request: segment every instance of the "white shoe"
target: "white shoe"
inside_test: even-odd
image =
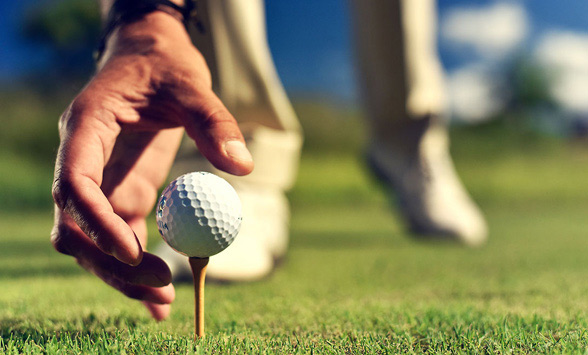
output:
[[[374,143],[370,149],[368,158],[371,167],[377,175],[394,189],[400,201],[400,207],[407,219],[413,231],[425,237],[448,238],[457,240],[469,246],[479,246],[487,240],[487,226],[481,212],[469,196],[456,173],[449,153],[447,132],[443,126],[432,122],[432,118],[424,118],[415,122],[410,132],[402,132],[406,135],[395,142]]]
[[[269,275],[274,269],[276,262],[285,256],[288,244],[289,218],[289,208],[287,199],[281,190],[265,188],[246,183],[234,186],[242,202],[243,219],[240,232],[236,239],[227,249],[211,258],[207,270],[207,279],[222,282],[252,281],[261,279]],[[162,242],[153,252],[163,259],[169,266],[175,281],[190,281],[192,276],[188,261],[186,257],[172,250],[166,243]]]

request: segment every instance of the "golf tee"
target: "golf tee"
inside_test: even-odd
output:
[[[204,290],[206,269],[209,261],[208,257],[204,258],[190,257],[189,260],[192,271],[193,277],[195,296],[195,339],[198,339],[204,336]]]

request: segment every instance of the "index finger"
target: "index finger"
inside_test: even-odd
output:
[[[90,237],[99,249],[105,253],[113,256],[122,262],[132,265],[136,265],[140,263],[142,256],[142,249],[136,235],[128,224],[114,212],[113,208],[101,189],[102,175],[105,164],[109,157],[120,129],[113,115],[104,110],[91,109],[73,104],[66,112],[60,122],[60,130],[61,142],[58,152],[53,187],[53,195],[56,205],[71,217],[85,234]]]

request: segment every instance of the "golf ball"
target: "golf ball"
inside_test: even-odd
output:
[[[169,184],[163,192],[159,200],[156,211],[156,218],[159,231],[163,238],[173,249],[182,254],[191,257],[209,257],[222,251],[231,244],[239,231],[242,218],[241,203],[236,192],[228,182],[213,174],[205,172],[194,172],[180,176]]]

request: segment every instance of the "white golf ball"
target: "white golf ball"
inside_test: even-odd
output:
[[[171,182],[163,192],[159,200],[156,211],[156,218],[159,231],[165,241],[178,252],[189,257],[209,257],[222,251],[231,244],[239,231],[242,218],[241,203],[236,192],[228,182],[213,174],[205,172],[193,172],[181,176]]]

